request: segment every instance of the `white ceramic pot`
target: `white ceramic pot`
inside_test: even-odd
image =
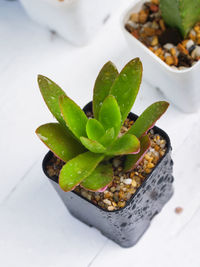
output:
[[[20,0],[25,9],[32,19],[45,26],[55,31],[66,39],[72,43],[76,45],[83,45],[87,43],[90,39],[99,29],[104,23],[110,15],[113,10],[123,1],[121,0]]]
[[[173,103],[180,109],[184,112],[195,112],[200,106],[200,61],[190,68],[183,70],[176,70],[170,67],[152,52],[144,45],[127,31],[124,26],[128,19],[131,13],[135,13],[140,10],[145,0],[134,1],[134,2],[125,12],[122,17],[121,22],[121,26],[126,39],[131,49],[134,56],[140,57],[143,63],[144,71],[144,78],[155,87],[159,88],[169,100]]]

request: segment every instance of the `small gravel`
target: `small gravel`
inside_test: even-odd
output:
[[[199,61],[200,57],[200,21],[191,30],[186,38],[184,40],[177,29],[170,28],[166,26],[162,18],[158,0],[152,0],[144,3],[142,9],[137,13],[132,13],[129,18],[125,26],[126,30],[130,32],[133,36],[139,40],[146,46],[156,55],[168,65],[178,70],[182,70],[188,68],[192,66]]]
[[[181,207],[176,207],[175,210],[176,215],[177,214],[181,214],[183,212],[183,208]]]
[[[132,179],[128,178],[130,179],[124,179],[123,182],[124,184],[129,185],[132,183]]]

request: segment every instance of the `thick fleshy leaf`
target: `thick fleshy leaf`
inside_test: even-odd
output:
[[[87,117],[81,108],[72,100],[68,97],[67,96],[64,96],[60,97],[59,101],[62,114],[67,125],[74,135],[78,138],[79,138],[82,136],[87,136],[86,131],[86,126],[88,119]]]
[[[115,132],[114,128],[111,128],[107,129],[105,133],[100,140],[100,142],[102,145],[106,147],[111,144],[114,140],[115,136]]]
[[[105,164],[105,165],[101,163],[102,164],[98,165],[96,169],[86,178],[82,181],[81,186],[85,188],[86,189],[93,191],[97,191],[103,188],[104,188],[112,182],[113,178],[113,169],[111,164]]]
[[[103,153],[107,150],[106,149],[103,145],[98,142],[94,140],[89,139],[85,137],[80,137],[80,140],[83,145],[89,150],[92,152],[97,153]]]
[[[92,140],[99,141],[105,133],[104,127],[102,126],[100,122],[95,119],[89,119],[86,126],[86,130],[88,138]]]
[[[66,125],[66,124],[61,114],[59,103],[59,98],[60,96],[64,96],[66,95],[65,93],[58,85],[48,78],[44,76],[40,75],[38,75],[38,84],[42,95],[46,104],[53,115],[61,125],[67,128]]]
[[[116,68],[113,63],[109,61],[109,62],[106,63],[101,70],[96,80],[93,93],[93,110],[94,116],[97,120],[98,119],[99,113],[101,106],[103,103],[104,99],[108,96],[112,85],[118,74],[118,72]]]
[[[115,96],[116,99],[118,103],[121,113],[121,121],[123,125],[123,123],[130,111],[134,103],[140,87],[142,75],[142,64],[139,58],[134,58],[136,59],[131,60],[123,69],[115,80],[111,88],[110,94],[114,96]]]
[[[196,23],[200,21],[200,0],[175,0],[177,1],[171,0],[160,0],[160,9],[162,13],[162,17],[167,25],[168,26],[172,28],[178,28],[181,33],[183,38],[185,38],[191,29],[195,24]]]
[[[66,162],[81,153],[82,153],[87,150],[66,131],[63,128],[60,124],[56,123],[49,123],[39,127],[36,131],[36,133],[38,136],[54,154],[61,159]]]
[[[119,155],[132,154],[139,153],[140,149],[140,142],[136,136],[130,134],[126,134],[116,140],[107,150],[105,154],[108,155]]]
[[[96,154],[89,151],[79,155],[66,163],[63,167],[60,172],[59,179],[59,184],[61,188],[65,191],[71,191],[87,177],[92,173],[99,163],[103,160],[104,156],[100,154]]]
[[[120,130],[121,122],[121,116],[119,107],[116,100],[114,96],[110,95],[109,97],[108,95],[104,101],[99,113],[99,120],[104,127],[105,131],[106,130],[110,128],[114,128],[115,132],[115,137],[117,136]]]
[[[131,155],[127,155],[124,168],[125,171],[129,171],[135,168],[140,162],[143,158],[148,149],[149,149],[150,145],[150,140],[147,134],[140,139],[140,152],[137,154]]]
[[[157,102],[148,107],[139,117],[127,133],[128,134],[133,134],[139,138],[144,134],[151,128],[153,127],[155,123],[167,109],[169,105],[169,103],[164,101],[159,101],[161,102]]]

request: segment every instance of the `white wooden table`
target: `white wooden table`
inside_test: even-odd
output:
[[[173,148],[175,187],[175,193],[173,197],[160,214],[154,219],[150,228],[135,247],[128,249],[123,249],[103,236],[96,230],[87,226],[75,219],[70,215],[42,172],[41,167],[41,161],[47,150],[34,133],[37,126],[53,119],[43,102],[37,86],[36,77],[38,73],[48,76],[54,80],[64,88],[69,96],[82,106],[91,100],[93,84],[99,70],[106,61],[111,60],[120,68],[132,57],[127,47],[119,26],[119,17],[123,7],[114,15],[89,45],[81,48],[73,47],[62,39],[31,21],[17,1],[10,1],[0,0],[0,147],[1,151],[0,162],[1,169],[0,182],[0,267],[96,267],[103,266],[114,267],[118,266],[151,267],[200,267],[200,248],[200,112],[195,114],[184,114],[180,112],[171,105],[167,113],[158,123],[171,137]],[[140,93],[133,111],[138,114],[152,102],[164,98],[159,92],[143,81]],[[183,212],[178,215],[173,210],[178,206],[183,207]],[[123,0],[126,5],[130,0]]]

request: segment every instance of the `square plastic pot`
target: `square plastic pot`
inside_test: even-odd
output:
[[[55,31],[62,36],[67,40],[76,45],[83,45],[87,43],[91,38],[101,27],[109,17],[111,13],[117,8],[122,1],[123,0],[65,0],[61,1],[57,0],[20,0],[25,9],[32,19],[54,31]]]
[[[132,52],[133,56],[139,57],[143,63],[144,71],[144,78],[153,86],[159,88],[168,99],[180,109],[184,112],[193,112],[197,111],[200,106],[200,89],[199,84],[200,62],[197,63],[193,66],[185,70],[176,70],[170,67],[138,40],[127,31],[124,27],[129,18],[131,13],[135,13],[141,10],[141,8],[145,0],[140,0],[135,2],[126,10],[122,16],[121,21],[121,27],[127,42]]]
[[[126,204],[126,206],[116,211],[107,211],[96,205],[74,192],[64,192],[58,185],[58,176],[49,177],[47,170],[47,164],[53,156],[53,153],[49,151],[43,161],[43,170],[45,174],[49,179],[55,189],[72,215],[81,221],[100,230],[102,234],[111,239],[123,247],[130,247],[136,244],[137,242],[149,226],[151,221],[156,214],[158,214],[166,203],[171,197],[173,193],[173,188],[172,184],[174,179],[172,174],[173,168],[173,162],[171,158],[171,145],[169,137],[164,131],[157,127],[153,127],[155,133],[159,133],[167,142],[167,150],[165,155],[160,160],[151,173],[150,173],[142,184]],[[92,110],[92,103],[90,103],[84,108],[84,112]],[[130,113],[129,118],[133,120],[137,119],[136,115]]]

